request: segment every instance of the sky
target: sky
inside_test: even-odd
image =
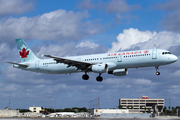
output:
[[[180,58],[180,1],[178,0],[120,0],[34,0],[0,0],[0,87],[0,110],[9,105],[9,98],[12,109],[27,109],[33,105],[47,108],[51,108],[51,99],[53,99],[52,104],[54,109],[59,109],[77,107],[92,107],[89,101],[100,98],[100,108],[117,108],[120,98],[140,98],[143,96],[149,96],[149,98],[165,98],[165,106],[169,106],[169,99],[171,99],[171,106],[180,106],[180,64],[179,60],[171,65],[159,66],[160,76],[155,76],[155,67],[132,69],[128,69],[128,75],[121,77],[106,74],[102,74],[103,82],[97,82],[95,78],[99,75],[95,73],[89,73],[90,79],[87,81],[82,80],[83,73],[53,75],[29,72],[13,68],[11,64],[4,63],[8,61],[13,62],[20,62],[19,56],[15,41],[16,38],[22,38],[28,45],[38,58],[45,59],[41,54],[49,54],[62,57],[67,56],[72,56],[90,54],[95,54],[111,52],[131,50],[150,49],[156,48],[168,50]]]

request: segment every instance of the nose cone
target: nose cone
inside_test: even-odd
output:
[[[171,57],[171,59],[174,63],[175,62],[178,60],[178,57],[174,55]]]

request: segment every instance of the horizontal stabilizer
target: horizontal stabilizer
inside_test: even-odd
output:
[[[26,64],[15,63],[11,62],[5,62],[8,63],[18,65],[22,67],[28,68],[26,67],[30,66]]]

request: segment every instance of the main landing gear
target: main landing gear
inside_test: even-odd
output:
[[[100,72],[99,75],[96,79],[98,82],[102,82],[103,78],[100,76],[101,74]]]
[[[160,75],[160,71],[159,73],[158,69],[159,71],[158,67],[160,66],[155,66],[156,70],[156,75]]]
[[[101,73],[99,73],[99,77],[98,75],[96,79],[98,82],[102,82],[103,78],[101,77]],[[88,76],[86,72],[82,77],[83,80],[88,80],[89,78],[89,74]]]
[[[85,73],[82,77],[83,80],[88,80],[89,78],[89,76]]]

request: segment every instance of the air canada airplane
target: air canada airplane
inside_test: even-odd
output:
[[[111,74],[117,76],[124,76],[128,74],[128,69],[132,68],[147,67],[155,67],[156,71],[156,75],[160,75],[160,72],[158,70],[159,66],[164,65],[170,64],[175,62],[179,59],[174,55],[169,52],[169,51],[161,49],[136,50],[132,51],[117,52],[89,55],[76,56],[68,57],[60,57],[49,55],[43,55],[51,59],[41,59],[37,58],[31,50],[22,39],[16,39],[17,48],[20,56],[21,63],[9,62],[6,63],[14,64],[13,67],[16,68],[20,69],[39,73],[52,74],[59,74],[76,73],[81,72],[85,73],[82,77],[83,80],[88,80],[89,78],[88,74],[86,73],[92,72],[97,73],[99,74],[96,79],[100,83],[103,79],[101,76],[102,73],[106,73]]]

